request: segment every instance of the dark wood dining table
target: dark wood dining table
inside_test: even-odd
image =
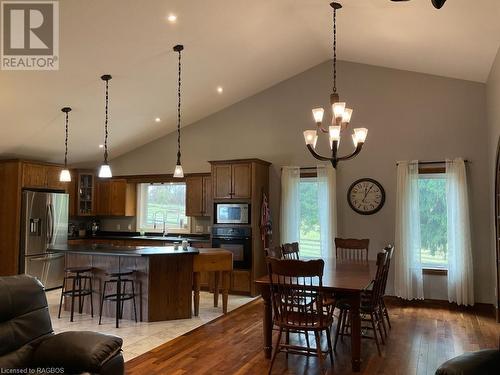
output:
[[[376,261],[354,262],[322,258],[325,262],[324,273],[322,280],[324,291],[336,293],[349,303],[351,307],[350,311],[351,325],[351,352],[352,370],[359,373],[361,362],[361,320],[359,312],[360,305],[361,293],[370,283],[375,275],[376,271]],[[266,275],[254,281],[260,286],[262,297],[264,301],[263,331],[264,337],[264,350],[266,358],[270,358],[272,351],[272,333],[273,329],[272,308],[269,277]]]

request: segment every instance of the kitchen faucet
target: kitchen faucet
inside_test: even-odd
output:
[[[159,212],[162,216],[162,220],[163,230],[162,235],[164,238],[167,234],[167,228],[166,223],[165,216],[163,213],[156,211],[153,216],[153,228],[156,229],[157,229],[157,215]]]

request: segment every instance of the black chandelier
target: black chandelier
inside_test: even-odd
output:
[[[332,110],[332,123],[327,130],[322,125],[324,110],[323,108],[313,108],[312,113],[317,126],[317,130],[308,130],[304,131],[304,137],[307,148],[316,159],[323,161],[330,161],[333,167],[337,167],[338,162],[348,160],[353,158],[360,153],[367,137],[368,129],[364,128],[355,128],[352,137],[355,149],[351,154],[344,156],[338,156],[338,149],[340,142],[341,134],[341,130],[346,129],[350,122],[353,110],[346,107],[346,103],[340,101],[340,97],[337,91],[336,81],[337,77],[337,45],[336,36],[337,32],[336,25],[336,11],[342,8],[341,4],[333,1],[330,5],[333,9],[333,91],[330,97],[330,102]],[[318,133],[325,133],[329,134],[329,142],[332,152],[331,157],[323,156],[317,153],[315,149],[318,137]]]
[[[64,107],[60,110],[65,114],[65,147],[64,164],[64,168],[61,170],[59,180],[61,182],[71,182],[71,174],[68,168],[68,137],[69,129],[68,131],[69,116],[69,112],[72,110],[71,107]]]
[[[99,178],[111,178],[112,176],[111,168],[110,168],[108,160],[108,137],[109,133],[108,131],[109,109],[109,82],[112,78],[112,75],[106,74],[101,76],[101,80],[105,81],[105,111],[104,134],[105,135],[104,142],[104,159],[99,170],[99,175],[98,173]]]

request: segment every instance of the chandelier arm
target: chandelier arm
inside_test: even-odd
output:
[[[329,130],[324,128],[323,126],[319,125],[318,126],[318,130],[322,131],[320,132],[327,134],[325,133],[329,133]]]
[[[323,161],[331,161],[332,159],[328,157],[325,157],[317,153],[313,147],[311,146],[313,145],[307,145],[307,147],[313,156],[317,159]]]
[[[342,161],[349,160],[353,158],[358,155],[361,151],[364,144],[365,143],[358,143],[354,152],[349,155],[337,158],[337,161]]]

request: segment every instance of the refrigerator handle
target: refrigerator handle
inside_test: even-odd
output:
[[[49,203],[48,209],[49,217],[49,226],[50,224],[49,230],[49,234],[48,232],[49,238],[49,245],[52,245],[52,243],[54,235],[54,208],[52,203]]]

